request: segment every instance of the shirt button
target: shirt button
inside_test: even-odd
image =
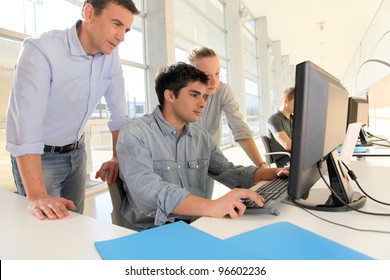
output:
[[[199,165],[196,165],[197,170],[199,167]]]
[[[170,170],[170,166],[169,167],[168,165],[167,170]]]
[[[181,167],[179,164],[178,166],[179,170]]]

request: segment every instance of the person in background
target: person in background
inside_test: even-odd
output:
[[[220,147],[222,126],[221,124],[222,114],[222,110],[225,114],[229,125],[231,129],[235,140],[242,148],[254,164],[262,168],[267,168],[267,165],[258,150],[253,138],[252,133],[239,110],[239,106],[229,85],[220,81],[220,65],[219,60],[214,50],[204,46],[195,46],[187,52],[186,58],[186,62],[194,66],[200,70],[206,73],[209,78],[209,83],[207,88],[207,92],[205,96],[206,104],[199,122],[214,138],[218,146]]]
[[[282,97],[282,103],[278,111],[272,115],[270,117],[267,122],[267,136],[271,152],[289,152],[291,151],[293,127],[294,100],[295,94],[295,87],[289,87],[283,92]],[[277,167],[283,167],[290,164],[290,157],[286,155],[272,155],[276,163]]]
[[[262,169],[257,166],[236,166],[227,160],[220,150],[210,134],[203,128],[194,124],[199,118],[205,105],[204,96],[207,92],[208,78],[205,73],[186,63],[181,62],[161,68],[155,80],[155,87],[160,105],[156,107],[152,113],[138,119],[133,119],[120,130],[117,146],[120,174],[126,193],[122,206],[122,224],[127,227],[139,231],[179,220],[190,222],[201,216],[218,217],[228,216],[235,218],[242,215],[246,208],[241,199],[251,199],[262,207],[264,201],[262,197],[255,192],[248,189],[261,180],[269,180],[279,176],[286,176],[290,173],[288,169],[273,168]],[[212,200],[207,198],[206,182],[207,175],[233,189],[222,197]]]
[[[6,149],[10,152],[14,178],[19,194],[27,196],[29,212],[40,219],[60,219],[69,215],[68,209],[81,213],[84,207],[86,172],[86,154],[83,134],[86,123],[100,100],[104,95],[110,115],[108,125],[112,134],[113,146],[113,159],[103,163],[95,178],[106,179],[104,175],[107,169],[110,173],[109,183],[118,177],[118,164],[115,147],[120,127],[128,121],[125,96],[123,75],[117,47],[124,39],[126,34],[131,28],[134,18],[139,12],[132,0],[89,0],[84,2],[82,10],[83,19],[76,22],[72,27],[61,31],[57,30],[49,31],[36,38],[29,38],[24,41],[16,66],[14,79],[7,112],[6,129]]]

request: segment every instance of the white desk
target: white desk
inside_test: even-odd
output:
[[[94,246],[94,241],[105,240],[124,236],[135,232],[125,228],[102,222],[92,218],[71,212],[69,216],[62,220],[50,221],[49,220],[41,221],[28,213],[26,198],[8,191],[0,190],[0,259],[58,259],[62,260],[97,259],[101,259],[100,256]]]
[[[236,219],[225,218],[221,219],[209,218],[202,218],[194,222],[193,226],[222,239],[226,238],[263,226],[276,222],[287,221],[347,246],[377,259],[385,259],[390,260],[390,234],[366,232],[361,232],[349,229],[323,221],[309,214],[300,208],[283,203],[279,208],[280,215],[276,216],[269,214],[246,214]],[[375,166],[375,162],[371,161],[357,161],[351,162],[350,166],[358,177],[358,180],[363,189],[371,196],[381,201],[390,202],[390,186],[389,182],[390,166]],[[390,231],[390,216],[386,217],[367,215],[353,211],[341,212],[332,212],[310,211],[313,213],[328,220],[345,225],[357,228]],[[367,199],[366,205],[360,210],[375,212],[390,213],[390,206],[384,206]],[[325,187],[325,183],[319,182],[315,187]],[[358,191],[358,189],[354,184],[354,189]],[[286,232],[286,238],[288,238],[288,232]]]
[[[390,147],[388,147],[374,146],[376,145],[372,146],[366,147],[366,152],[360,153],[353,153],[353,156],[360,157],[390,157]]]
[[[0,190],[0,259],[101,259],[94,246],[94,241],[105,240],[119,237],[134,233],[133,231],[113,225],[85,216],[73,213],[65,219],[54,221],[40,221],[28,213],[26,199],[14,193]],[[236,219],[225,218],[221,219],[201,218],[191,225],[220,238],[226,238],[269,224],[281,221],[288,221],[375,258],[390,260],[390,234],[386,234],[355,231],[325,222],[294,206],[282,204],[280,208],[280,215],[276,216],[269,214],[247,214]],[[384,201],[390,202],[390,187],[388,181],[390,167],[385,165],[376,166],[374,161],[358,161],[351,163],[362,187],[374,197]],[[390,217],[381,217],[361,214],[353,211],[333,213],[313,211],[319,216],[335,222],[359,228],[390,231]],[[390,207],[382,206],[368,200],[362,210],[390,213]]]

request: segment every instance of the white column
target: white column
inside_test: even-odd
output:
[[[244,47],[243,44],[242,24],[239,12],[240,2],[239,0],[230,0],[226,1],[225,10],[226,16],[227,42],[227,50],[229,59],[228,63],[228,67],[229,83],[235,95],[235,97],[239,104],[241,113],[243,114],[245,121],[246,119],[246,104],[245,81],[245,72],[243,54]]]
[[[148,66],[147,73],[147,81],[149,90],[148,95],[149,112],[152,112],[156,105],[159,104],[157,96],[155,92],[155,78],[160,67],[173,63],[175,60],[175,43],[173,15],[173,0],[165,0],[161,1],[151,0],[146,0],[147,9],[146,28],[146,58]]]

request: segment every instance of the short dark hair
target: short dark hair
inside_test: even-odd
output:
[[[196,82],[198,81],[206,85],[208,84],[208,76],[203,72],[199,70],[193,66],[183,62],[177,62],[179,63],[172,64],[168,66],[162,67],[159,70],[155,80],[155,89],[160,105],[164,106],[164,92],[166,89],[170,90],[174,93],[175,97],[178,97],[179,92],[182,88],[187,86],[191,82]]]
[[[140,12],[136,7],[133,1],[131,0],[85,0],[83,6],[83,8],[88,3],[92,5],[94,7],[95,15],[100,15],[102,12],[106,7],[108,3],[113,3],[123,7],[130,11],[133,15],[138,15]]]

